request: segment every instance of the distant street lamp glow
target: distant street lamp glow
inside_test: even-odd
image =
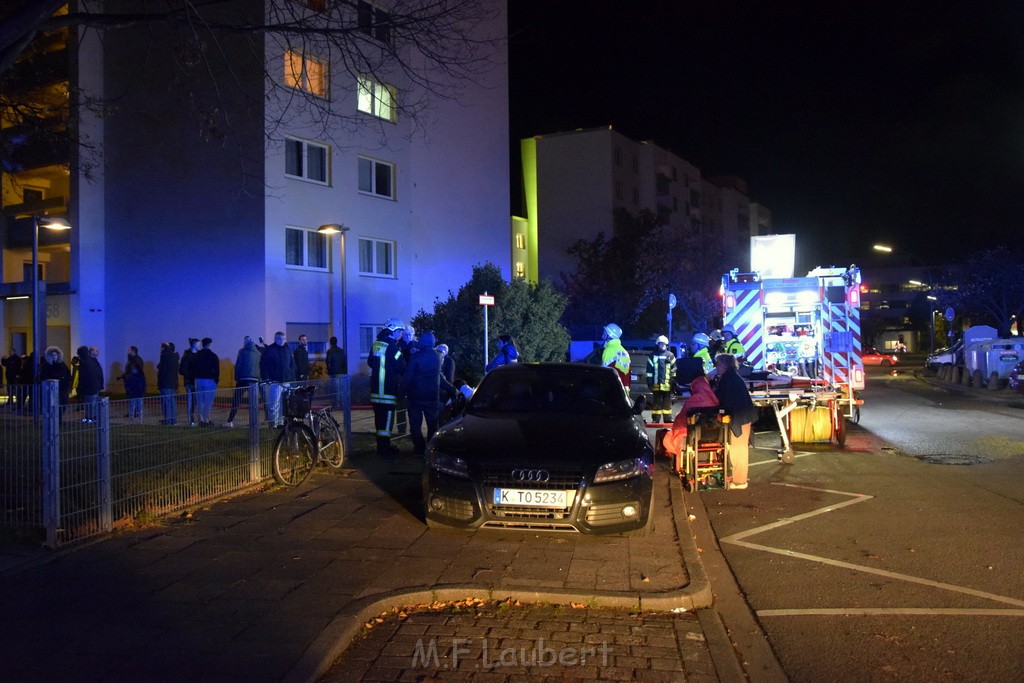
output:
[[[917,286],[927,286],[922,282],[915,280],[912,279],[908,281],[910,285],[911,284]]]
[[[892,247],[886,245],[880,244],[874,244],[873,247],[874,250],[886,253],[889,253],[893,251]]]

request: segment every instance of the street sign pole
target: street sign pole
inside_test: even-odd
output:
[[[484,370],[486,374],[486,366],[488,362],[489,354],[488,329],[488,308],[494,305],[496,297],[488,295],[485,290],[484,294],[479,296],[479,303],[483,308],[484,318],[483,355]]]

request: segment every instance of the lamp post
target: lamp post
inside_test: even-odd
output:
[[[32,214],[33,222],[32,277],[32,337],[33,341],[32,360],[32,382],[36,381],[38,374],[40,348],[45,342],[46,337],[45,326],[45,318],[40,325],[39,302],[39,275],[38,271],[39,231],[40,226],[53,230],[68,230],[72,227],[65,219],[44,217],[37,212]]]
[[[351,229],[339,223],[332,223],[319,226],[317,230],[318,233],[330,236],[337,234],[341,235],[340,242],[340,308],[342,348],[349,348],[347,336],[346,291],[346,252],[345,233]]]
[[[930,313],[929,317],[930,337],[930,351],[934,353],[935,347],[934,318],[934,312],[932,308],[933,303],[938,299],[930,293],[934,290],[930,267],[921,259],[915,255],[909,252],[902,252],[911,258],[915,260],[921,265],[928,280],[928,284],[915,280],[908,280],[909,284],[925,288],[927,292],[926,296]],[[876,251],[887,254],[891,254],[894,250],[891,246],[883,244],[875,244],[871,247]]]

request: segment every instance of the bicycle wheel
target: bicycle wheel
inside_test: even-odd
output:
[[[329,414],[319,414],[317,421],[317,432],[320,438],[320,461],[330,469],[337,470],[343,468],[345,461],[345,447],[343,438],[336,420]]]
[[[287,422],[276,442],[273,461],[273,472],[275,480],[282,485],[291,486],[297,486],[306,480],[312,472],[318,460],[314,436],[311,430],[304,424],[298,424]]]

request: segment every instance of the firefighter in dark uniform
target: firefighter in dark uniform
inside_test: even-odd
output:
[[[648,388],[652,391],[653,396],[652,407],[652,422],[661,423],[672,423],[672,392],[676,379],[676,359],[673,353],[668,350],[668,338],[663,335],[656,340],[656,348],[648,358],[646,369],[646,379]]]
[[[406,367],[406,358],[400,342],[405,329],[402,321],[396,318],[391,318],[379,333],[371,349],[367,362],[370,368],[370,401],[373,409],[377,448],[377,454],[384,456],[396,456],[399,452],[398,448],[391,444],[392,431],[394,427],[397,404],[397,390]]]

